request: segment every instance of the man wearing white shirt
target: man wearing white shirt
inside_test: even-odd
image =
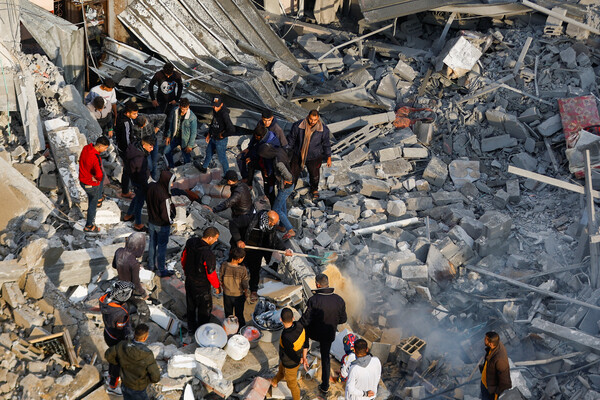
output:
[[[368,351],[368,347],[367,343],[364,339],[360,339],[355,342],[354,346],[357,359],[351,364],[348,377],[346,384],[345,397],[346,400],[351,400],[374,399],[377,394],[377,389],[381,375],[381,363],[379,359],[371,355]]]
[[[88,94],[85,98],[84,103],[87,107],[93,101],[95,97],[101,97],[105,100],[104,105],[105,111],[112,110],[113,118],[113,124],[117,117],[117,108],[116,106],[117,100],[114,80],[111,78],[106,78],[103,83],[92,88]]]

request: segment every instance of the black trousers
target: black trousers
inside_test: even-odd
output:
[[[267,263],[270,261],[271,256],[271,252],[264,251],[260,250],[254,250],[246,249],[246,256],[244,262],[245,265],[248,269],[250,274],[249,283],[249,288],[251,292],[255,292],[258,290],[258,286],[260,279],[260,271],[263,257]]]
[[[244,309],[246,299],[244,295],[238,296],[229,296],[224,294],[223,297],[225,316],[235,315],[237,317],[240,328],[245,326]]]
[[[305,165],[309,175],[309,184],[311,193],[318,191],[318,187],[320,178],[320,170],[322,163],[322,157],[305,161]],[[292,169],[293,180],[293,184],[297,187],[297,182],[299,178],[302,171],[300,164],[300,158],[295,155],[292,159],[291,169]]]
[[[481,400],[495,400],[495,395],[490,394],[489,392],[483,383],[484,382],[480,382],[481,396]]]
[[[188,325],[188,333],[193,335],[199,326],[209,322],[212,310],[212,295],[210,287],[189,287],[186,284],[187,319]]]
[[[119,154],[123,162],[123,170],[121,180],[121,189],[122,193],[129,193],[130,189],[129,187],[130,185],[130,178],[127,166],[125,151],[119,151]]]
[[[321,361],[322,371],[322,380],[321,387],[324,391],[328,390],[329,386],[330,374],[330,353],[332,342],[319,342],[320,348]]]
[[[116,365],[108,362],[109,384],[112,388],[118,385],[120,374],[120,365],[118,364]],[[104,337],[106,344],[110,347],[117,345],[121,340],[114,339],[110,336],[104,330]]]

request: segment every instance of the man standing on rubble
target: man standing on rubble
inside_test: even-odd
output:
[[[500,395],[506,390],[510,389],[512,385],[508,358],[506,349],[500,340],[499,335],[495,332],[491,331],[486,333],[484,341],[486,352],[484,363],[479,368],[482,373],[481,384],[481,400],[497,400]]]
[[[104,110],[103,114],[105,115],[112,111],[112,117],[113,124],[117,117],[117,106],[116,108],[117,100],[115,86],[116,86],[114,80],[111,78],[106,78],[103,83],[92,88],[84,100],[84,104],[89,107],[89,106],[93,101],[96,97],[101,97],[104,101],[103,106]],[[112,137],[112,128],[108,133],[109,137]]]
[[[102,130],[102,134],[111,137],[113,136],[114,124],[114,118],[112,110],[109,108],[105,108],[106,102],[103,97],[97,96],[89,103],[86,105],[100,126]]]
[[[129,102],[125,104],[125,108],[117,117],[115,128],[115,136],[119,155],[123,163],[123,168],[121,180],[121,197],[131,199],[133,199],[134,194],[130,192],[129,183],[130,185],[130,178],[127,166],[126,155],[127,149],[130,144],[136,141],[136,135],[134,131],[135,120],[138,118],[139,108],[136,103]]]
[[[204,230],[202,238],[196,237],[189,238],[182,254],[181,263],[185,273],[185,282],[187,311],[188,335],[193,336],[197,328],[202,325],[209,322],[212,310],[212,299],[211,286],[215,288],[217,294],[221,293],[221,288],[216,271],[216,258],[210,247],[219,239],[219,232],[215,227],[210,227]]]
[[[147,232],[146,228],[142,223],[141,214],[146,199],[148,184],[148,180],[150,176],[148,165],[148,156],[152,151],[155,145],[155,138],[150,136],[130,144],[127,150],[126,157],[126,167],[128,170],[134,190],[135,196],[130,205],[123,219],[125,221],[134,221],[133,227],[135,231],[142,232]]]
[[[136,136],[140,138],[151,136],[155,138],[156,144],[150,154],[148,162],[152,179],[157,182],[159,178],[158,157],[158,132],[163,129],[166,116],[163,114],[144,114],[140,113],[135,121],[134,131],[136,132]]]
[[[104,198],[103,193],[104,172],[102,166],[101,153],[107,150],[110,145],[109,139],[105,136],[101,136],[97,139],[95,144],[89,143],[82,150],[79,161],[79,179],[80,183],[88,197],[88,207],[86,221],[84,232],[99,232],[99,228],[95,224],[96,208],[101,206]]]
[[[232,247],[236,246],[246,250],[245,266],[248,267],[250,273],[249,288],[251,292],[250,303],[255,303],[258,299],[258,286],[260,278],[260,270],[263,258],[268,264],[272,255],[272,251],[259,250],[253,249],[246,249],[246,245],[254,246],[278,250],[285,250],[285,256],[293,256],[291,249],[286,249],[282,241],[277,235],[274,228],[279,222],[279,215],[274,211],[263,210],[255,214],[244,215],[230,221],[230,232],[232,236],[231,243]]]
[[[348,375],[345,391],[345,400],[351,400],[374,399],[377,395],[377,390],[381,376],[381,364],[380,360],[369,353],[367,342],[363,339],[358,339],[354,345],[356,360],[351,364]]]
[[[213,110],[213,117],[207,134],[205,139],[207,144],[206,155],[202,165],[197,168],[205,174],[215,152],[216,153],[223,169],[224,174],[228,171],[229,167],[226,152],[227,148],[228,136],[231,136],[236,132],[229,114],[229,110],[224,104],[221,95],[215,95],[212,102]]]
[[[180,100],[183,88],[183,83],[181,75],[179,72],[175,71],[173,63],[166,63],[163,67],[161,71],[156,72],[150,81],[148,90],[156,113],[161,114],[165,114],[167,118],[165,128],[167,129],[170,127],[172,110]],[[155,94],[154,87],[156,84],[158,88]]]
[[[149,400],[146,390],[147,386],[152,383],[156,383],[160,381],[160,370],[152,352],[144,343],[147,339],[149,334],[149,327],[145,324],[141,324],[136,327],[133,340],[121,341],[115,346],[109,348],[105,353],[105,357],[110,364],[120,366],[122,378],[122,383],[121,387],[124,400]]]
[[[146,292],[140,281],[139,273],[141,267],[138,260],[144,253],[146,242],[146,234],[139,232],[135,232],[126,239],[125,246],[126,247],[117,249],[114,256],[112,265],[117,270],[119,280],[133,283],[135,288],[133,293],[144,298],[148,298]]]
[[[327,275],[321,273],[316,276],[315,281],[317,289],[312,291],[314,295],[308,299],[306,308],[300,321],[307,330],[310,339],[318,341],[320,349],[322,368],[322,381],[318,389],[325,394],[329,391],[330,369],[330,351],[332,342],[335,340],[335,335],[337,331],[337,325],[347,322],[346,308],[344,300],[338,295],[333,293],[335,288],[329,288],[329,283]]]
[[[133,337],[133,329],[131,324],[129,312],[127,308],[126,303],[132,295],[134,288],[133,283],[124,281],[115,281],[107,292],[99,299],[100,305],[100,309],[105,327],[104,332],[104,338],[106,343],[109,347],[117,345],[119,342],[127,339]],[[117,395],[121,395],[121,389],[119,386],[119,375],[120,369],[119,365],[109,363],[108,392]]]
[[[310,192],[313,199],[319,198],[318,187],[320,176],[320,170],[323,159],[325,157],[327,166],[331,168],[331,148],[329,136],[330,134],[329,128],[321,121],[318,110],[311,110],[306,118],[295,123],[291,129],[288,142],[288,147],[291,153],[292,159],[291,163],[294,186],[297,186],[297,181],[305,165],[309,173]]]
[[[167,277],[173,275],[173,271],[167,270],[165,266],[167,245],[169,240],[171,225],[174,219],[176,211],[175,207],[171,200],[171,187],[176,176],[169,171],[163,170],[158,182],[149,183],[147,194],[148,227],[149,231],[148,268],[151,270],[158,269],[158,275],[161,277]]]
[[[191,162],[191,153],[195,145],[195,141],[197,133],[197,118],[190,108],[190,101],[186,98],[182,98],[178,107],[174,108],[172,112],[170,124],[167,129],[165,137],[165,142],[166,146],[164,150],[164,154],[167,160],[169,169],[174,167],[173,152],[177,147],[181,147],[182,159],[183,163],[187,163]]]

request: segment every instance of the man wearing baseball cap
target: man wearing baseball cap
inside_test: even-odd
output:
[[[206,150],[206,156],[202,165],[199,170],[205,174],[215,152],[216,153],[225,173],[227,172],[229,168],[226,154],[227,142],[227,137],[235,134],[235,129],[231,121],[229,109],[224,104],[221,95],[214,95],[212,99],[213,113],[213,118],[206,136],[207,149]]]

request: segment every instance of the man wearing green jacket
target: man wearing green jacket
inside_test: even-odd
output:
[[[122,341],[108,349],[105,354],[105,358],[109,363],[120,366],[122,382],[121,387],[124,400],[150,400],[145,390],[149,384],[159,382],[160,378],[160,370],[152,352],[144,343],[148,339],[149,327],[145,324],[141,324],[136,327],[133,340]]]
[[[187,163],[191,162],[191,153],[194,146],[197,133],[197,118],[190,108],[190,101],[186,98],[182,98],[178,107],[174,108],[170,120],[170,124],[167,130],[165,141],[166,146],[164,150],[164,154],[167,160],[169,169],[174,167],[173,154],[173,150],[178,147],[181,147],[183,163]]]

